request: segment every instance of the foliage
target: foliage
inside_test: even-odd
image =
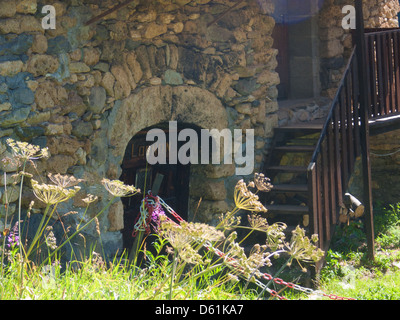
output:
[[[77,260],[73,253],[68,264],[60,264],[60,249],[71,244],[71,240],[77,236],[83,237],[82,232],[91,224],[99,225],[98,219],[118,197],[128,197],[141,192],[133,186],[128,186],[117,180],[102,179],[102,185],[112,196],[110,201],[96,214],[90,218],[86,217],[87,209],[97,198],[90,194],[83,200],[87,206],[74,231],[65,233],[58,246],[50,222],[59,204],[76,196],[81,189],[78,185],[82,180],[66,175],[49,175],[50,183],[39,183],[25,172],[26,163],[48,156],[47,150],[25,143],[15,142],[9,138],[8,143],[20,168],[18,173],[21,177],[17,221],[12,228],[8,227],[8,202],[5,207],[5,227],[0,238],[1,248],[0,299],[7,299],[176,299],[210,299],[254,297],[258,294],[248,285],[262,278],[261,268],[272,266],[271,258],[286,255],[286,260],[276,275],[296,261],[305,269],[301,263],[316,263],[324,254],[316,246],[317,236],[306,237],[304,230],[297,226],[288,242],[284,232],[286,225],[282,223],[269,224],[259,213],[267,211],[259,200],[257,192],[269,192],[272,186],[264,175],[255,173],[255,179],[247,184],[242,179],[237,183],[234,193],[235,208],[221,216],[219,223],[216,227],[201,223],[189,222],[174,223],[164,215],[157,214],[153,223],[157,224],[158,239],[153,245],[156,251],[152,253],[143,247],[143,231],[139,231],[137,246],[132,258],[125,253],[109,261],[94,251],[88,256]],[[22,191],[25,176],[30,181],[34,194],[45,206],[32,239],[21,239]],[[246,237],[255,232],[265,233],[266,244],[255,244],[248,253],[241,245],[243,239],[237,242],[237,231],[240,227],[249,232]],[[239,210],[248,211],[248,226],[240,225]],[[143,254],[145,259],[138,264],[138,254]],[[30,218],[31,203],[26,216]]]
[[[339,230],[339,234],[338,238],[342,237],[340,241],[336,240],[334,244],[327,253],[326,258],[326,266],[322,269],[320,277],[319,286],[322,290],[327,291],[334,292],[339,295],[349,296],[358,299],[378,300],[379,299],[400,299],[400,203],[385,207],[378,203],[374,209],[374,217],[376,252],[374,260],[369,260],[366,255],[365,244],[366,240],[361,221],[355,221]]]

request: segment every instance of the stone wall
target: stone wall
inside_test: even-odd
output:
[[[400,147],[399,138],[400,130],[397,130],[382,134],[371,137],[370,142],[370,150],[371,154],[370,158],[371,164],[371,171],[373,184],[372,185],[372,189],[374,200],[378,200],[385,204],[394,204],[399,202],[399,193],[400,183],[399,179],[400,173]]]
[[[333,98],[341,78],[352,49],[352,38],[350,32],[342,28],[342,20],[345,15],[341,12],[344,5],[353,5],[355,1],[339,0],[326,0],[319,14],[319,28],[320,50],[321,68],[320,72],[321,86],[321,95]],[[400,12],[400,6],[398,0],[369,0],[363,1],[364,9],[364,18],[365,28],[383,28],[398,27],[397,13]]]
[[[400,183],[399,179],[400,171],[400,146],[399,139],[400,129],[375,135],[370,137],[370,157],[372,186],[372,193],[374,204],[375,206],[378,202],[385,205],[394,204],[399,203],[399,193]],[[350,178],[348,191],[362,201],[364,201],[363,196],[363,175],[362,160],[360,156],[356,161],[354,172]]]
[[[276,99],[279,76],[275,71],[277,50],[271,48],[273,41],[271,35],[275,22],[270,16],[273,6],[266,0],[262,9],[256,1],[244,2],[211,26],[206,26],[236,2],[227,0],[164,0],[135,2],[86,27],[85,22],[115,5],[116,1],[82,0],[55,1],[51,0],[0,0],[0,158],[10,156],[4,140],[9,137],[49,148],[51,155],[50,160],[37,162],[37,169],[29,168],[36,179],[42,179],[49,173],[72,174],[85,180],[79,196],[59,207],[59,212],[78,211],[77,218],[84,212],[84,205],[80,199],[88,193],[97,194],[100,198],[88,215],[98,211],[107,201],[108,195],[99,182],[103,177],[118,179],[121,172],[120,167],[127,142],[137,131],[157,122],[171,120],[190,121],[197,125],[249,129],[255,129],[256,167],[261,164],[266,141],[272,134],[278,120]],[[206,222],[212,221],[217,213],[228,209],[233,186],[240,177],[235,176],[233,166],[196,167],[191,176],[191,202],[203,198],[200,217]],[[117,202],[100,220],[102,242],[107,253],[114,253],[122,244],[120,231],[123,227],[123,212],[121,202]],[[56,10],[56,29],[44,30],[41,25],[43,5],[53,5]],[[10,177],[16,169],[0,161],[0,174],[7,173]],[[25,208],[33,197],[28,181],[24,189]],[[96,239],[97,235],[93,225],[86,237]],[[39,213],[41,208],[37,202],[33,213]],[[4,194],[4,185],[0,184],[0,196]],[[10,207],[15,210],[15,196]],[[0,200],[4,206],[4,195]]]

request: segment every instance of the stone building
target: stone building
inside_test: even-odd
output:
[[[235,164],[173,165],[147,167],[143,157],[145,148],[144,135],[152,128],[167,129],[168,121],[177,121],[180,129],[255,129],[254,172],[260,169],[275,127],[292,121],[308,121],[323,117],[344,68],[352,45],[350,32],[340,27],[343,16],[341,8],[352,1],[330,0],[249,0],[240,2],[231,0],[174,0],[134,1],[94,21],[89,21],[117,5],[113,0],[0,0],[0,158],[11,156],[4,141],[9,137],[49,148],[51,156],[48,160],[40,160],[30,171],[38,181],[49,173],[71,174],[83,180],[81,194],[59,208],[59,212],[78,211],[78,216],[84,212],[86,206],[80,199],[89,193],[99,196],[99,201],[91,207],[89,215],[101,210],[109,196],[100,183],[102,178],[120,179],[143,188],[145,180],[150,186],[157,172],[165,176],[160,192],[185,218],[214,223],[217,214],[230,209],[234,184],[242,177],[235,174]],[[101,239],[105,250],[109,255],[126,246],[132,227],[132,215],[127,208],[132,204],[117,201],[100,219]],[[367,0],[365,7],[365,27],[397,27],[397,13],[400,9],[397,1]],[[17,168],[0,161],[0,202],[4,209],[5,199],[4,172],[9,178]],[[41,11],[44,5],[52,5],[56,12],[56,29],[44,29],[42,23],[47,14]],[[24,189],[25,209],[34,196],[27,182]],[[15,212],[17,196],[9,196],[10,208]],[[85,236],[94,240],[98,237],[93,226]],[[41,207],[36,202],[33,212],[39,214]],[[7,192],[13,192],[10,184]],[[73,225],[75,217],[68,221]]]

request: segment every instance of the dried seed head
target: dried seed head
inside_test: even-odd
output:
[[[255,185],[259,191],[265,192],[269,192],[273,187],[274,186],[270,183],[270,179],[266,177],[265,176],[264,174],[260,173],[255,173],[254,178]]]
[[[115,180],[103,179],[102,182],[103,185],[108,192],[116,197],[129,197],[134,195],[140,192],[140,189],[135,188],[134,186],[125,185],[122,181],[118,180]]]
[[[236,207],[240,209],[251,211],[262,212],[266,212],[267,210],[261,203],[259,200],[259,197],[250,191],[248,189],[242,178],[241,180],[239,180],[235,187],[234,194],[234,199]]]
[[[65,175],[58,174],[54,175],[50,173],[48,175],[49,178],[54,184],[63,188],[68,188],[76,185],[83,181],[83,179],[77,179],[73,176]]]
[[[87,194],[87,197],[82,199],[82,201],[86,203],[88,206],[91,202],[92,203],[98,200],[98,197],[96,196],[91,195],[93,194]]]
[[[43,148],[43,149],[38,146],[29,144],[30,143],[24,142],[16,141],[12,139],[7,139],[7,143],[11,148],[14,156],[19,159],[25,161],[32,160],[36,160],[40,158],[48,158],[49,156],[48,148]]]
[[[305,230],[298,226],[292,232],[292,237],[290,243],[287,245],[288,249],[288,253],[291,255],[292,259],[297,260],[300,265],[300,261],[309,262],[317,262],[324,256],[324,252],[312,243],[317,241],[317,236],[313,235],[311,241],[305,234]]]
[[[41,201],[49,205],[51,205],[69,200],[71,198],[76,195],[76,193],[82,188],[76,186],[71,189],[67,189],[59,186],[53,185],[43,184],[39,184],[36,180],[32,179],[32,182],[31,180],[34,195]]]
[[[47,233],[45,236],[45,240],[46,244],[50,249],[55,250],[57,247],[56,240],[55,236],[53,232],[53,227],[51,226],[47,226],[46,229]]]

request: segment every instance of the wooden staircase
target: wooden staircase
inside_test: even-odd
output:
[[[266,216],[271,223],[276,222],[284,222],[288,226],[287,231],[289,232],[299,225],[308,231],[309,222],[311,213],[309,211],[309,182],[307,178],[307,171],[310,160],[323,127],[323,121],[316,121],[312,122],[288,125],[275,128],[274,137],[268,158],[263,171],[266,176],[270,178],[273,185],[274,186],[270,192],[262,194],[261,199],[268,210]]]

